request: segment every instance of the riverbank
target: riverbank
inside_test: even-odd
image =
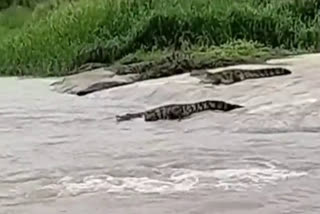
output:
[[[194,53],[198,51],[207,56],[211,56],[215,60],[236,60],[240,58],[265,58],[272,57],[277,50],[283,50],[287,53],[304,52],[315,52],[319,45],[319,3],[313,0],[297,1],[286,1],[264,0],[260,1],[246,0],[237,2],[216,0],[188,1],[180,0],[174,1],[144,1],[140,0],[132,1],[106,1],[98,0],[94,2],[86,0],[80,0],[70,3],[66,1],[63,5],[34,16],[27,21],[12,34],[0,39],[0,74],[4,76],[21,76],[28,75],[45,77],[52,76],[64,76],[81,72],[77,68],[88,62],[103,63],[108,66],[119,63],[138,62],[159,58],[169,54],[174,50]],[[211,54],[213,50],[215,54]]]

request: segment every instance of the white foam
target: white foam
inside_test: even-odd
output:
[[[196,173],[198,177],[207,178],[212,178],[217,181],[214,183],[208,183],[207,186],[212,186],[226,190],[230,190],[243,191],[250,189],[255,190],[260,190],[266,185],[271,184],[276,185],[278,181],[284,180],[289,178],[300,177],[308,174],[305,172],[298,172],[281,169],[275,169],[271,168],[267,169],[259,168],[248,168],[246,169],[224,169],[216,170],[209,172],[192,171],[189,173],[193,174]]]
[[[128,192],[151,193],[167,193],[191,191],[192,189],[199,188],[219,188],[226,190],[244,191],[249,189],[252,190],[260,190],[267,184],[275,185],[282,180],[299,177],[307,175],[307,172],[297,172],[284,169],[279,169],[273,165],[267,164],[262,167],[252,167],[233,169],[219,169],[208,171],[193,170],[180,168],[176,169],[170,169],[166,168],[162,170],[169,172],[170,173],[160,179],[156,179],[145,177],[116,177],[109,175],[95,175],[87,176],[78,181],[71,177],[65,177],[61,179],[55,184],[48,185],[41,188],[41,191],[48,190],[57,190],[57,196],[74,196],[87,193],[92,193],[100,191],[109,192]]]
[[[111,175],[93,175],[85,177],[80,181],[76,182],[74,178],[70,177],[65,177],[61,179],[55,184],[48,185],[41,188],[42,189],[55,189],[59,191],[58,196],[74,196],[86,193],[91,193],[99,191],[114,192],[121,192],[128,191],[132,192],[149,193],[167,193],[181,191],[188,191],[192,189],[198,182],[198,178],[193,176],[182,177],[173,179],[168,181],[164,180],[159,180],[146,177],[122,177],[124,178],[109,176]]]

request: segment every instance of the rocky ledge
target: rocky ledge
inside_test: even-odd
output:
[[[250,63],[254,66],[260,66],[259,68],[263,68],[262,66],[273,67],[261,59],[251,59],[241,58],[233,60],[227,59],[215,59],[211,58],[207,59],[198,59],[193,58],[188,55],[174,53],[173,54],[158,60],[146,62],[139,62],[126,65],[120,65],[106,66],[101,64],[96,66],[93,62],[93,66],[88,65],[82,67],[90,67],[91,69],[78,70],[76,74],[64,77],[62,79],[51,84],[53,90],[62,93],[67,93],[81,96],[98,91],[134,83],[134,82],[170,76],[185,73],[190,73],[190,76],[195,76],[200,79],[206,78],[206,76],[212,77],[212,75],[208,75],[216,70],[227,69],[233,66],[246,64],[250,65]],[[234,78],[227,74],[228,78]]]
[[[62,93],[76,94],[77,95],[82,96],[93,92],[102,90],[132,83],[138,80],[139,74],[132,74],[118,75],[114,72],[106,69],[107,68],[99,68],[93,70],[65,77],[51,84],[52,90]]]

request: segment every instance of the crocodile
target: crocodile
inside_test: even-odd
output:
[[[148,122],[148,121],[169,120],[176,120],[180,121],[192,115],[192,114],[201,112],[209,110],[218,110],[226,112],[239,108],[244,108],[241,105],[233,104],[218,100],[206,100],[193,103],[169,104],[154,108],[146,111],[134,113],[129,113],[122,115],[116,115],[117,122],[119,122],[144,117],[144,120]]]
[[[101,45],[92,45],[81,49],[74,60],[71,67],[75,68],[69,73],[77,73],[86,71],[97,68],[103,67],[107,70],[113,71],[116,75],[136,74],[140,75],[139,81],[170,76],[172,75],[186,73],[190,72],[192,76],[194,70],[215,68],[247,63],[260,64],[264,64],[262,59],[251,59],[241,58],[232,60],[227,58],[219,59],[212,57],[203,56],[202,54],[193,54],[186,52],[176,50],[169,54],[153,60],[141,61],[137,59],[126,61],[126,59],[122,59],[112,65],[108,65],[104,62],[109,62],[108,55],[109,51]]]
[[[223,84],[228,85],[236,83],[248,79],[252,79],[265,78],[284,75],[288,75],[292,73],[291,71],[285,68],[279,67],[270,67],[272,68],[252,69],[230,69],[218,72],[212,73],[207,72],[200,82],[203,83],[209,83],[214,85],[218,85]]]

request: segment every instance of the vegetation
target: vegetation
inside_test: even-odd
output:
[[[258,56],[263,52],[263,57],[267,58],[274,55],[276,49],[289,52],[304,51],[314,52],[320,48],[320,4],[318,0],[213,0],[67,0],[27,0],[15,1],[11,0],[14,4],[10,7],[0,11],[0,75],[23,75],[56,76],[69,74],[75,66],[79,66],[87,60],[73,64],[79,53],[101,47],[104,51],[103,62],[109,64],[134,55],[142,60],[151,56],[158,56],[150,53],[165,53],[171,50],[197,51],[210,55],[214,51],[217,58],[229,57],[240,58],[247,54]]]

